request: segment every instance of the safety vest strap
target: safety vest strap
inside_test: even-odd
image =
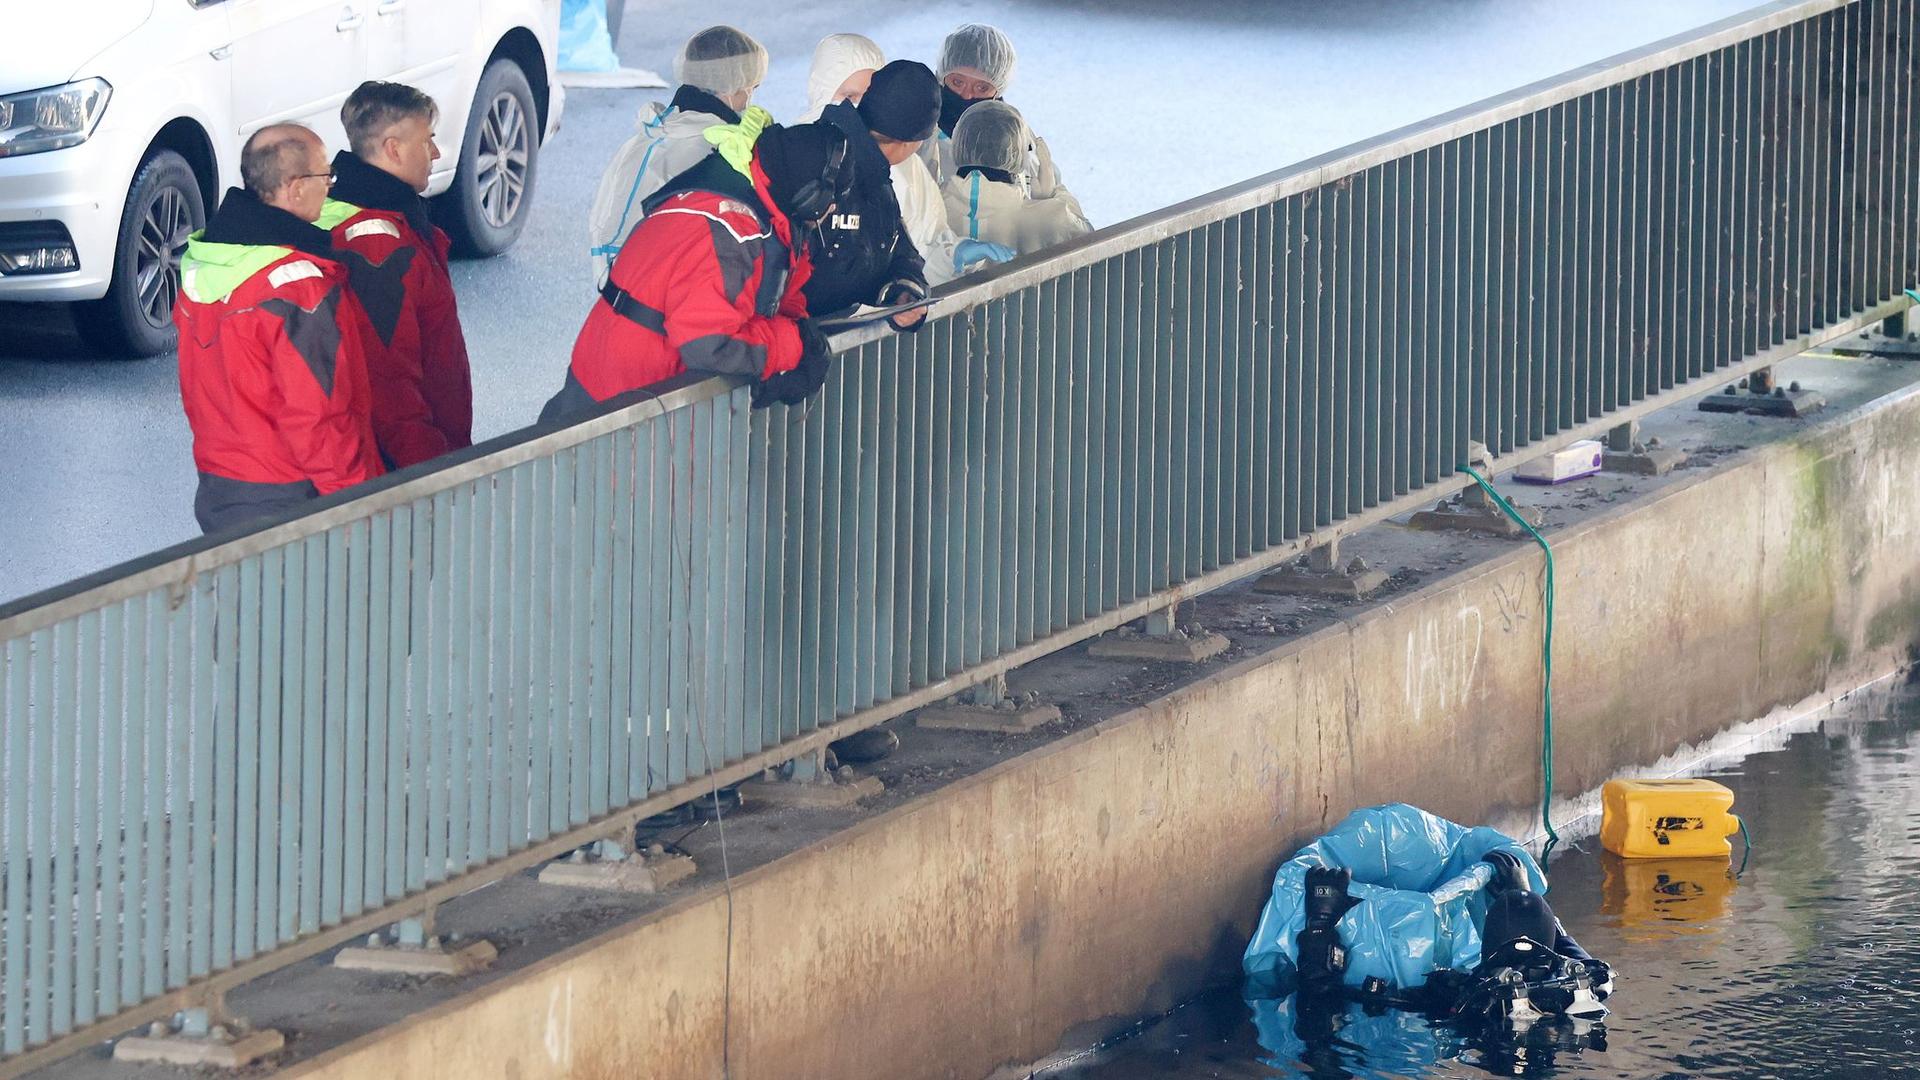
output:
[[[645,329],[664,336],[666,332],[665,313],[640,301],[612,282],[608,282],[600,291],[601,299],[619,316]]]

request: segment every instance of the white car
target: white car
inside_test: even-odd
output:
[[[151,355],[171,349],[180,254],[226,188],[239,185],[239,150],[253,130],[289,119],[311,125],[335,151],[346,145],[338,111],[347,94],[368,78],[404,82],[430,93],[441,109],[437,135],[443,153],[430,182],[436,216],[466,254],[491,255],[510,247],[526,222],[540,144],[558,128],[564,96],[555,69],[561,0],[33,0],[9,5],[0,34],[0,301],[77,302],[74,323],[90,344],[112,354]]]

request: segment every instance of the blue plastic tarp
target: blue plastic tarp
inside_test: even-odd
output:
[[[1488,827],[1468,828],[1402,803],[1356,810],[1330,832],[1307,845],[1278,869],[1270,898],[1243,957],[1243,971],[1251,980],[1289,980],[1297,962],[1296,937],[1304,925],[1304,882],[1307,869],[1318,866],[1346,867],[1353,873],[1348,895],[1359,900],[1336,924],[1349,958],[1344,983],[1356,987],[1372,976],[1384,979],[1393,989],[1417,989],[1438,969],[1470,970],[1479,964],[1481,947],[1479,931],[1486,904],[1484,887],[1493,872],[1482,860],[1493,851],[1508,851],[1520,861],[1535,892],[1545,894],[1548,882],[1536,861],[1512,839]]]
[[[558,68],[565,71],[600,72],[617,70],[620,65],[614,51],[606,18],[606,0],[563,0],[558,47]]]

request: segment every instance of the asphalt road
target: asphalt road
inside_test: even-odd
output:
[[[670,74],[673,51],[690,32],[721,19],[757,35],[775,58],[759,100],[783,118],[801,111],[811,46],[828,32],[866,32],[894,55],[933,59],[944,31],[963,21],[990,21],[1008,31],[1022,54],[1009,97],[1048,138],[1066,178],[1097,225],[1113,223],[1742,11],[1749,0],[1611,0],[1603,5],[1541,0],[1348,0],[1338,4],[1306,0],[976,0],[959,4],[726,2],[699,5],[631,0],[620,50],[627,63]],[[33,592],[197,535],[191,512],[194,474],[171,356],[131,362],[87,355],[61,308],[0,304],[0,601]],[[570,90],[561,135],[542,151],[530,225],[517,246],[501,258],[457,265],[455,275],[474,366],[477,438],[525,425],[560,383],[571,343],[592,299],[581,224],[601,167],[632,127],[635,110],[662,91]]]

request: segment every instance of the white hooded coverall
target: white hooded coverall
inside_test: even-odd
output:
[[[643,202],[676,176],[702,161],[714,149],[702,134],[711,127],[735,122],[718,114],[654,102],[644,107],[637,116],[637,131],[619,147],[600,180],[589,211],[588,244],[596,288],[604,284],[619,248],[643,216]],[[696,90],[716,100],[740,93],[748,99],[764,78],[769,64],[766,49],[748,35],[732,27],[721,25],[707,28],[690,37],[674,60],[674,76],[683,91]]]
[[[1092,231],[1073,193],[1056,183],[1048,197],[1030,196],[1025,182],[1031,134],[1018,110],[1000,101],[982,101],[970,107],[956,125],[949,146],[959,174],[946,182],[943,196],[950,226],[960,239],[975,239],[1003,245],[1021,256],[1034,253]],[[993,179],[973,166],[984,166],[1005,179]]]
[[[596,188],[589,216],[589,242],[596,287],[603,284],[621,244],[641,219],[643,202],[671,179],[702,161],[714,148],[702,135],[707,128],[731,122],[714,113],[681,110],[673,106],[653,101],[642,110],[637,132],[619,147]]]
[[[955,277],[954,248],[957,240],[949,226],[939,186],[920,157],[916,154],[891,167],[891,179],[904,230],[924,259],[928,285],[936,286]],[[823,39],[815,49],[808,79],[809,105],[803,122],[816,121],[826,107],[837,102],[839,89],[848,77],[861,70],[877,70],[886,64],[885,54],[871,40],[856,34],[835,34]]]

